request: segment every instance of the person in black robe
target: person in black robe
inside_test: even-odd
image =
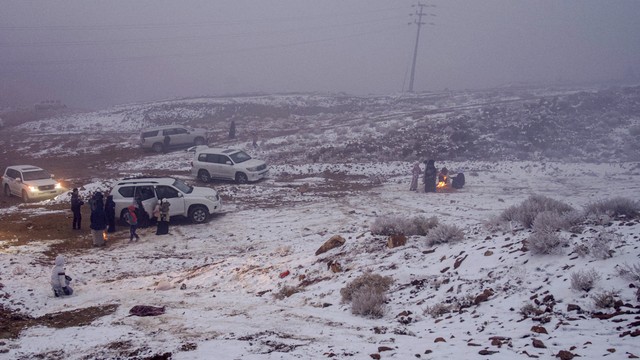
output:
[[[113,200],[113,196],[109,194],[106,198],[105,207],[105,213],[107,220],[107,231],[108,233],[112,233],[116,231],[116,227],[115,222],[116,222],[115,211],[115,203]]]
[[[436,179],[438,172],[437,168],[435,166],[435,161],[431,159],[424,162],[426,165],[424,175],[425,193],[436,192]]]

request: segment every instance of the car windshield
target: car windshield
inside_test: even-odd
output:
[[[184,193],[189,194],[193,191],[193,187],[190,186],[183,181],[178,179],[175,179],[173,186],[175,187]]]
[[[234,162],[235,163],[241,163],[250,160],[251,158],[249,155],[242,151],[240,151],[233,154],[229,155]]]
[[[49,179],[52,177],[51,176],[47,171],[43,170],[40,170],[36,171],[32,171],[24,172],[22,173],[24,181],[28,181],[44,179]]]

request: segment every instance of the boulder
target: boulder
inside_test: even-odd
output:
[[[326,252],[334,248],[340,247],[340,246],[344,245],[345,241],[346,241],[342,236],[338,235],[334,235],[328,240],[317,250],[315,254],[316,256]]]

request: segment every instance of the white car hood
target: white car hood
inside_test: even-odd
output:
[[[252,167],[256,167],[264,164],[266,163],[262,160],[255,159],[251,159],[249,160],[238,164],[246,168]]]
[[[217,191],[213,189],[206,187],[193,187],[193,191],[187,196],[199,196],[203,197],[210,196],[215,196],[217,195]]]
[[[36,180],[32,180],[24,181],[24,184],[28,186],[36,186],[55,185],[57,182],[55,180],[51,179],[40,179]]]

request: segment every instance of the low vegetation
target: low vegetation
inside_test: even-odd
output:
[[[355,279],[340,290],[343,302],[351,302],[351,309],[353,314],[373,318],[381,318],[384,314],[384,304],[387,299],[386,294],[393,282],[391,277],[384,277],[378,274],[366,273]]]
[[[425,236],[432,229],[438,225],[438,219],[435,217],[416,216],[411,218],[405,217],[398,215],[384,215],[376,218],[370,227],[372,234],[377,235],[397,235],[402,234],[406,236],[418,235],[419,236]]]

